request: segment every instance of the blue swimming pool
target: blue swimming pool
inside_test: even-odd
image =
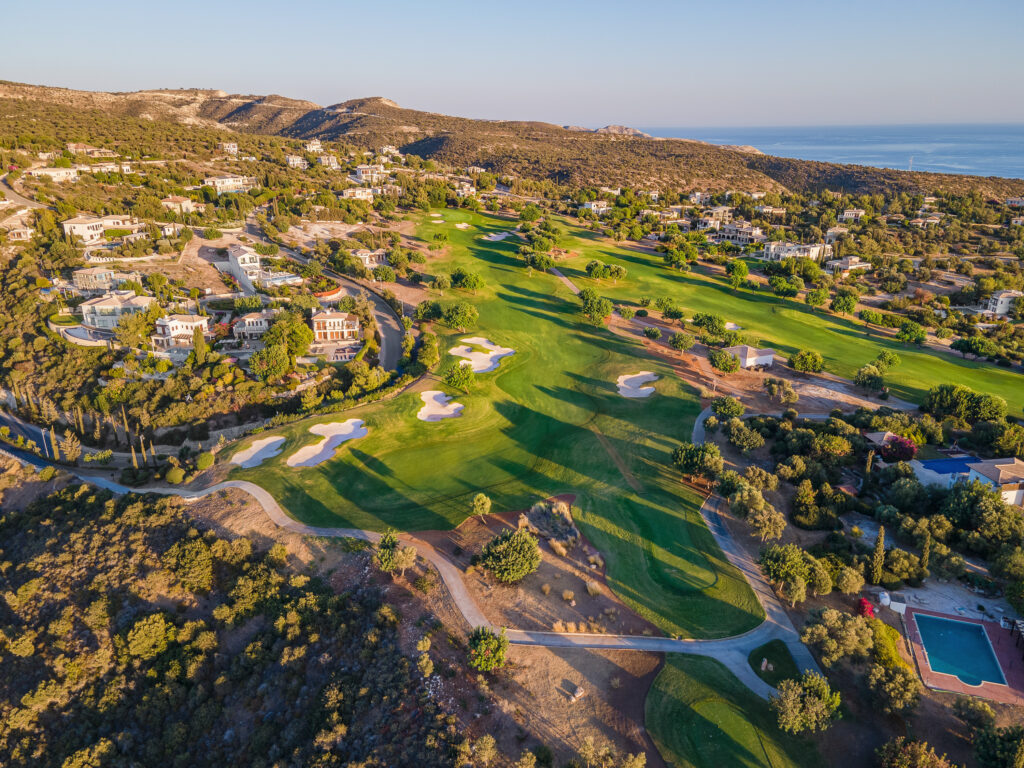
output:
[[[934,671],[955,676],[968,685],[976,686],[984,682],[992,682],[1005,685],[1006,681],[984,628],[980,625],[967,622],[915,613],[914,617],[929,664]]]

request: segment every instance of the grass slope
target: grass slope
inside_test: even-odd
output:
[[[443,351],[467,336],[479,335],[517,351],[493,373],[479,374],[470,394],[453,393],[465,407],[462,417],[428,424],[414,418],[422,403],[417,391],[331,417],[308,420],[273,432],[287,437],[281,454],[255,469],[235,469],[231,477],[253,480],[271,492],[296,518],[311,524],[367,528],[446,529],[468,517],[472,495],[482,490],[492,497],[495,510],[522,509],[543,496],[567,492],[577,493],[582,532],[606,555],[609,584],[631,608],[669,633],[689,637],[722,637],[754,628],[763,618],[763,611],[740,573],[728,563],[699,516],[700,498],[682,487],[669,467],[672,448],[689,437],[700,403],[667,366],[648,356],[640,345],[583,322],[576,299],[556,278],[542,273],[528,277],[516,260],[517,238],[487,242],[479,236],[513,228],[507,220],[461,211],[444,210],[444,222],[424,221],[417,234],[429,240],[435,232],[446,231],[452,244],[442,258],[432,259],[428,268],[435,273],[463,266],[481,275],[488,285],[475,296],[452,289],[441,301],[471,300],[481,312],[478,327],[463,335],[438,326]],[[296,448],[320,440],[307,431],[313,423],[350,419],[364,419],[370,434],[340,448],[335,458],[317,467],[296,470],[284,463]],[[644,369],[659,374],[655,396],[631,401],[617,394],[616,377]],[[446,355],[438,377],[458,360]],[[460,220],[474,225],[468,231],[454,228]],[[434,379],[420,388],[445,388]]]
[[[723,279],[697,271],[684,274],[665,267],[659,254],[619,248],[594,233],[571,226],[571,236],[563,246],[579,256],[559,262],[559,269],[581,287],[591,287],[615,301],[635,303],[641,296],[673,296],[691,319],[695,312],[714,312],[742,326],[742,332],[753,337],[756,344],[770,346],[787,358],[798,349],[810,348],[822,354],[828,371],[851,380],[859,367],[873,359],[882,348],[896,352],[903,362],[887,374],[887,380],[894,395],[913,402],[922,402],[929,388],[952,381],[1006,398],[1012,413],[1022,415],[1024,380],[1019,374],[981,361],[965,360],[950,354],[916,347],[876,335],[870,336],[861,322],[822,311],[814,312],[801,302],[776,297],[769,291],[733,290]],[[589,280],[583,268],[592,259],[625,266],[628,278],[617,283]]]
[[[663,758],[675,768],[750,768],[768,766],[772,768],[809,768],[822,764],[813,745],[780,732],[768,703],[756,697],[719,662],[711,658],[671,653],[649,692],[646,704],[646,725]]]
[[[795,661],[785,643],[779,639],[775,639],[753,650],[748,656],[748,663],[759,677],[773,687],[777,687],[782,680],[799,678],[800,674]],[[761,671],[761,663],[765,657],[774,669]]]

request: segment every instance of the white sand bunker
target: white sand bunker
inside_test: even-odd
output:
[[[451,402],[452,397],[440,391],[422,391],[421,396],[424,404],[417,414],[419,420],[430,422],[436,422],[448,418],[461,417],[464,404]]]
[[[655,381],[661,377],[652,372],[646,371],[642,371],[636,374],[619,376],[617,380],[617,384],[620,395],[629,398],[644,398],[648,397],[655,392],[655,388],[648,386],[642,386],[647,383]]]
[[[455,346],[449,351],[453,355],[465,358],[461,365],[470,365],[475,373],[489,372],[497,369],[501,358],[514,354],[515,350],[498,346],[485,338],[479,337],[468,337],[460,340],[467,346]],[[481,352],[472,346],[481,347],[486,351]]]
[[[431,212],[430,215],[432,217],[440,217],[443,215],[439,212]]]
[[[232,457],[231,462],[244,468],[252,468],[258,466],[265,460],[280,455],[282,446],[285,440],[282,436],[265,438],[254,441],[249,447],[239,452]]]
[[[733,331],[740,330],[741,326],[733,322],[728,322],[724,325],[726,330]]]
[[[513,236],[514,233],[506,231],[497,233],[493,233],[483,236],[482,239],[490,241],[501,241],[509,237]]]
[[[455,228],[462,230],[467,230],[471,227],[468,223],[462,222],[460,222],[455,224]]]
[[[337,448],[343,443],[349,440],[364,437],[368,432],[362,419],[350,419],[343,422],[336,422],[315,425],[309,428],[310,433],[322,436],[326,439],[314,445],[302,447],[286,459],[287,466],[297,466],[306,467],[318,465],[334,457]]]

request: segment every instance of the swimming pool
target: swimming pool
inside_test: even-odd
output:
[[[967,622],[915,613],[914,617],[929,664],[933,671],[953,675],[968,685],[977,686],[984,682],[991,682],[1006,685],[1005,678],[983,626]]]

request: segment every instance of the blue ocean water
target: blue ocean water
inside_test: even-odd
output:
[[[908,170],[1018,178],[1024,178],[1024,125],[1013,124],[961,125],[841,126],[813,127],[641,128],[652,136],[696,139],[716,144],[750,145],[767,154],[784,157]]]

